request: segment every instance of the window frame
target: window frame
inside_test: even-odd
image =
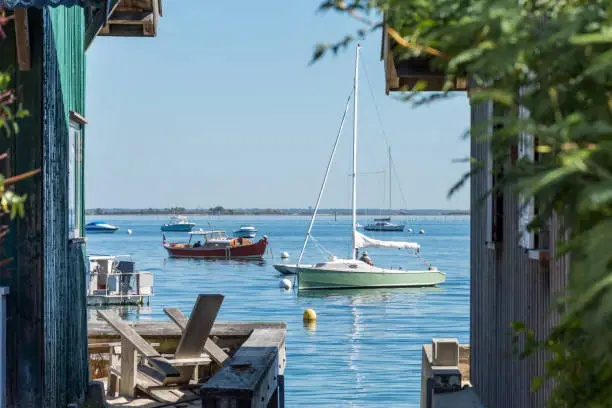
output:
[[[519,215],[518,220],[519,246],[529,252],[529,257],[532,259],[542,260],[548,252],[550,244],[547,240],[543,239],[545,235],[538,231],[528,230],[528,226],[531,221],[537,214],[538,208],[538,204],[533,197],[526,199],[523,194],[519,194]],[[541,159],[537,151],[538,141],[537,136],[522,131],[519,135],[518,157],[537,162]],[[523,105],[519,105],[519,119],[528,119],[531,113]],[[522,98],[527,90],[524,86],[519,89],[519,98]]]
[[[489,100],[487,103],[487,117],[489,121],[487,128],[486,149],[486,189],[487,193],[486,202],[486,223],[487,227],[486,232],[486,241],[485,243],[487,246],[494,245],[494,232],[493,234],[494,226],[494,199],[492,191],[494,184],[493,161],[491,138],[493,131],[493,125],[492,121],[493,115],[493,101]]]
[[[68,224],[68,240],[79,240],[84,238],[84,217],[83,213],[84,199],[84,173],[83,169],[84,157],[84,139],[83,135],[84,131],[84,127],[87,121],[84,117],[73,111],[70,111],[70,117],[68,129],[68,200],[67,204]],[[71,213],[71,207],[74,209]]]

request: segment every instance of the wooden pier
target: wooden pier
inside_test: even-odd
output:
[[[256,407],[284,407],[284,370],[286,362],[285,343],[286,323],[228,323],[214,322],[222,299],[222,295],[200,295],[189,319],[179,309],[169,308],[164,310],[169,317],[169,321],[146,322],[126,322],[110,311],[99,311],[100,316],[105,322],[89,322],[88,328],[90,372],[93,380],[102,380],[105,384],[107,404],[111,406],[123,406],[155,407],[170,406],[235,407],[239,408]]]

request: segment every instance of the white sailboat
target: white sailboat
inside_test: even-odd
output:
[[[391,216],[386,217],[382,217],[374,218],[374,222],[367,224],[364,228],[365,231],[394,232],[403,232],[405,228],[405,223],[396,224],[391,222]],[[392,176],[392,166],[391,149],[390,146],[388,150],[389,182],[389,213],[392,209],[392,184],[391,180]]]
[[[273,265],[280,272],[286,274],[297,273],[298,290],[354,288],[410,287],[434,286],[444,282],[446,275],[434,267],[424,270],[387,269],[375,266],[361,259],[357,259],[359,249],[369,247],[408,249],[418,251],[420,247],[418,243],[393,241],[384,241],[370,238],[356,230],[356,212],[357,136],[357,123],[359,56],[360,48],[357,44],[355,67],[355,73],[353,93],[354,97],[353,152],[352,189],[352,254],[350,259],[342,259],[332,256],[326,261],[310,265],[301,265],[301,260],[310,235],[330,169],[344,123],[349,104],[347,103],[345,111],[323,182],[298,261],[295,265],[281,264]]]

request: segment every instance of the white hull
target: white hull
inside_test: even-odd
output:
[[[371,266],[361,261],[355,260],[339,260],[321,263],[314,265],[299,265],[298,289],[305,289],[373,288],[396,287],[419,287],[434,286],[445,282],[446,274],[437,270],[412,271],[397,269],[387,269]]]
[[[276,270],[284,275],[293,275],[297,274],[297,266],[294,264],[275,264],[273,265]],[[303,268],[307,267],[311,267],[314,265],[300,265],[300,270]]]
[[[90,306],[120,305],[141,305],[145,303],[145,297],[148,305],[150,295],[146,296],[142,295],[87,295],[87,305]]]

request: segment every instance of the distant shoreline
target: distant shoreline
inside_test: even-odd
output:
[[[94,210],[86,210],[86,215],[91,216],[129,215],[138,216],[148,216],[152,215],[161,216],[170,216],[179,214],[186,216],[312,216],[312,210],[290,211],[292,210],[255,210],[251,211],[237,210],[226,210],[217,212],[188,210],[179,211],[161,210],[116,210],[96,209]],[[384,217],[401,216],[466,216],[470,215],[470,211],[416,211],[401,211],[380,213],[376,211],[371,211],[367,212],[361,211],[356,212],[358,216]],[[351,213],[344,210],[341,212],[335,212],[328,210],[318,212],[317,216],[333,216],[344,217],[351,216]]]

